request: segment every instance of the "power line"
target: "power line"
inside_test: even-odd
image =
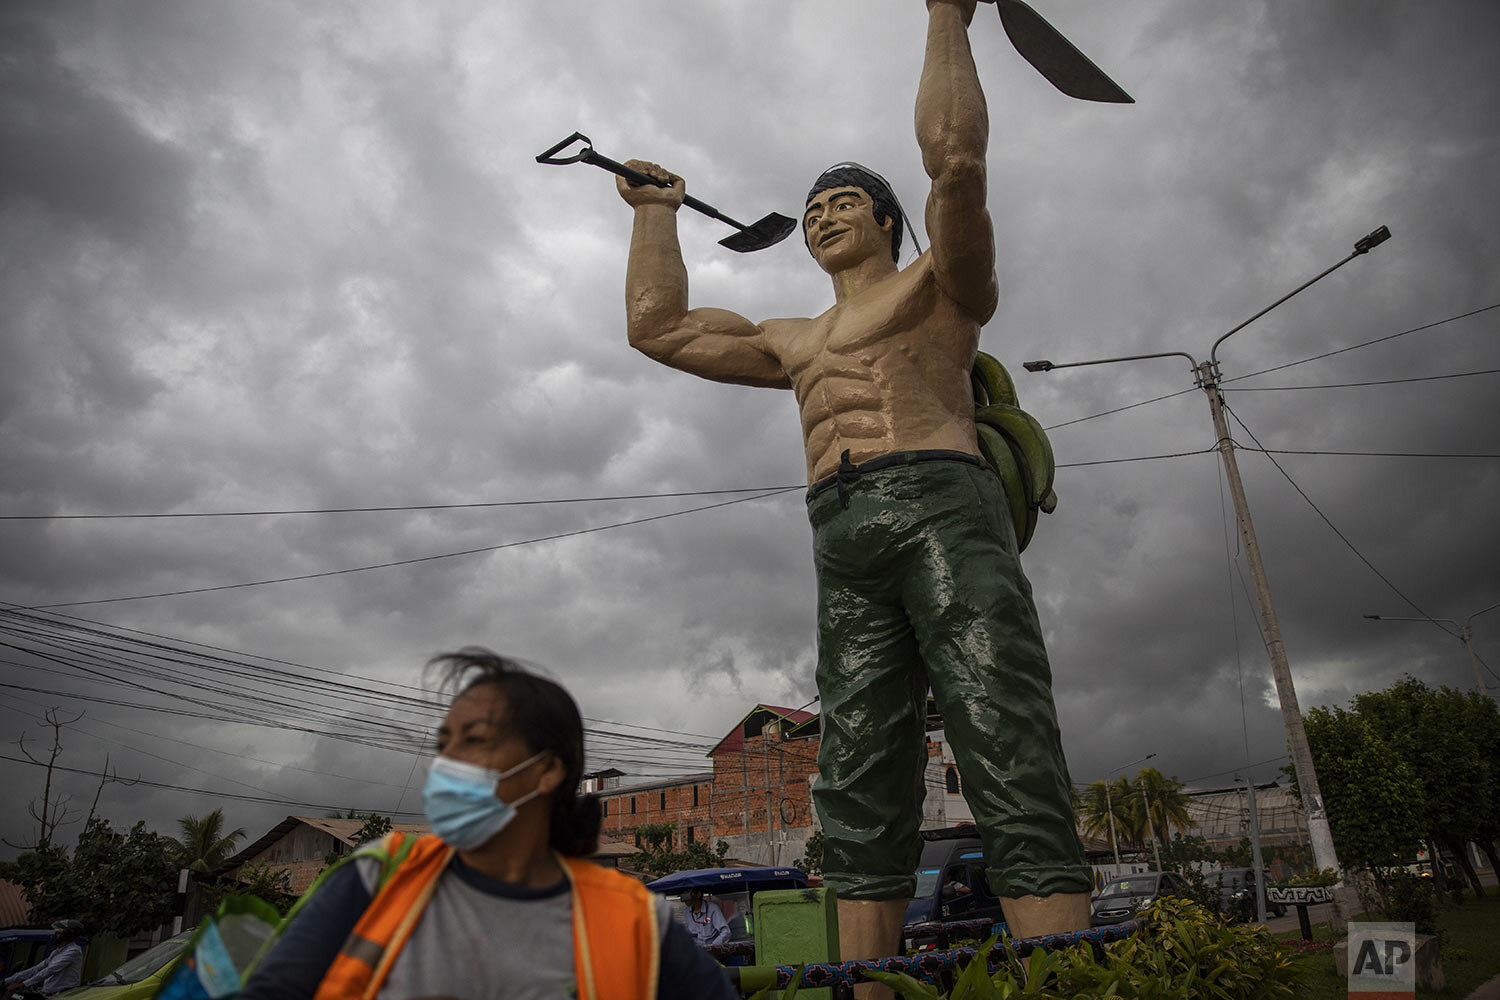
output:
[[[1246,379],[1281,370],[1381,343],[1433,328],[1500,308],[1500,303],[1496,303],[1437,321],[1353,345],[1299,360],[1228,379],[1222,380],[1221,385]]]
[[[1185,389],[1118,407],[1044,427],[1044,430],[1049,431],[1105,416],[1168,399],[1196,391],[1196,387]]]
[[[1151,461],[1204,454],[1215,451],[1216,448],[1211,447],[1200,450],[1144,456],[1070,463],[1057,463],[1056,468],[1068,468]]]
[[[1399,597],[1424,618],[1431,617],[1397,587],[1367,559],[1351,541],[1341,532],[1308,495],[1289,475],[1271,454],[1267,453],[1267,458],[1296,491],[1357,557]],[[1225,402],[1224,408],[1264,452],[1264,446],[1232,408]]]
[[[414,711],[427,716],[413,721],[425,732],[446,707],[446,703],[369,689],[353,684],[310,678],[295,672],[246,664],[242,661],[219,656],[208,656],[171,644],[170,637],[128,629],[110,632],[100,623],[59,614],[42,615],[11,613],[9,617],[53,629],[69,628],[84,635],[82,645],[87,649],[104,649],[106,656],[89,653],[75,653],[88,657],[87,663],[110,665],[160,680],[200,687],[205,687],[131,662],[138,654],[114,644],[95,641],[94,636],[144,647],[146,657],[160,662],[172,669],[185,668],[210,671],[215,682],[208,690],[254,703],[266,701],[240,685],[229,685],[222,682],[225,674],[262,681],[266,672],[275,676],[269,681],[278,706],[282,704],[285,686],[290,683],[316,694],[326,694],[367,706],[372,696],[392,701],[386,710]],[[585,718],[594,726],[585,726],[585,732],[593,742],[623,742],[634,748],[653,747],[652,752],[700,753],[711,745],[712,736],[607,720]],[[67,635],[45,633],[45,646],[66,652]],[[599,726],[617,727],[691,738],[692,741],[620,732]],[[37,642],[36,633],[0,624],[0,631],[25,636]],[[47,654],[43,657],[76,668],[81,664],[65,655]],[[420,689],[353,675],[335,674],[342,678],[375,683],[388,683],[415,691]],[[358,716],[340,708],[341,714],[328,719],[337,725]],[[65,673],[54,668],[13,661],[18,666],[53,673]],[[130,686],[135,682],[112,676],[102,678],[102,683]],[[146,634],[163,642],[150,642],[124,637],[126,632],[136,635]],[[58,624],[51,618],[102,626],[94,628]],[[388,729],[391,723],[385,717],[366,720]],[[307,670],[322,670],[287,661],[276,661]],[[0,623],[8,616],[0,612]],[[323,692],[328,686],[339,690]],[[218,710],[225,711],[227,706],[218,705]],[[420,745],[412,738],[412,746]],[[164,655],[161,650],[175,655]]]
[[[244,661],[214,656],[204,656],[187,648],[189,646],[256,660],[257,664],[243,664],[259,671],[268,670],[261,664],[270,663],[330,675],[341,680],[321,682],[335,686],[353,687],[357,691],[396,698],[400,696],[367,688],[362,685],[380,685],[428,694],[428,688],[352,673],[345,673],[330,669],[170,636],[53,611],[29,614],[27,609],[9,602],[0,601],[9,607],[0,607],[0,619],[7,615],[29,621],[50,623],[54,618],[99,627],[95,629],[79,628],[85,633],[110,636],[126,641],[125,634],[148,637],[162,643],[137,643],[153,648],[168,649],[219,663],[240,664]],[[584,717],[585,722],[714,740],[720,739],[711,735]],[[351,685],[340,683],[352,679],[360,685]],[[422,703],[426,699],[411,699]]]
[[[155,754],[130,745],[118,742],[80,725],[76,721],[67,726],[104,743],[134,753],[139,753],[158,760],[201,773],[213,778],[274,795],[278,793],[269,789],[197,767],[175,759]],[[23,710],[10,705],[0,704],[0,708],[4,708],[30,718]]]
[[[247,754],[238,753],[157,733],[137,729],[101,718],[96,720],[104,725],[151,738],[161,740],[220,755],[269,765],[281,769],[289,769],[323,777],[354,781],[387,787],[402,787],[394,783],[372,778],[361,777],[322,770],[257,757]],[[18,695],[10,695],[15,700],[45,708],[44,703]]]
[[[1270,454],[1326,456],[1369,457],[1425,458],[1456,459],[1491,459],[1500,458],[1500,453],[1428,453],[1406,452],[1341,451],[1282,449],[1252,448],[1240,446],[1243,451]]]
[[[795,490],[804,490],[806,486],[798,485],[693,508],[527,539],[452,552],[328,571],[237,583],[146,594],[29,606],[25,610],[41,610],[125,602],[223,591],[322,578],[417,564],[490,552],[637,525],[786,494]]]
[[[1189,785],[1195,782],[1227,774],[1231,774],[1289,759],[1290,754],[1283,754],[1252,764],[1234,767],[1222,771],[1204,775],[1184,781],[1183,785]]]
[[[205,795],[223,799],[230,799],[305,809],[342,812],[350,807],[344,805],[335,805],[303,802],[267,796],[257,796],[230,792],[217,789],[200,789],[142,778],[133,779],[133,783],[146,786]],[[53,763],[49,766],[55,771],[83,775],[94,776],[94,772]],[[50,765],[23,758],[0,755],[0,760],[43,767]],[[424,816],[421,812],[406,812],[388,813],[381,810],[358,810],[364,813],[375,812],[391,816]]]
[[[403,512],[559,505],[705,496],[772,491],[787,491],[806,488],[799,485],[632,494],[606,496],[479,502],[326,508],[309,508],[151,513],[36,514],[30,515],[0,514],[0,520],[35,521],[131,519],[220,518],[386,512]]]
[[[1236,382],[1370,346],[1467,318],[1500,308],[1500,302],[1437,321],[1347,347],[1220,381],[1220,387]],[[1049,431],[1161,401],[1195,391],[1195,387],[1170,393],[1051,425],[1047,425],[1044,429]]]
[[[1322,389],[1375,386],[1424,382],[1500,373],[1500,369],[1484,370],[1429,376],[1355,382],[1303,385],[1245,387],[1225,390],[1231,392],[1291,391],[1295,390]],[[1247,378],[1251,376],[1241,376]]]

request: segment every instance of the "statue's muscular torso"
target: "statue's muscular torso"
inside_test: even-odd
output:
[[[809,483],[835,472],[845,449],[855,464],[889,452],[922,449],[944,449],[977,454],[970,373],[979,338],[979,325],[937,287],[928,253],[914,263],[813,319],[781,319],[762,322],[765,347],[779,360],[791,382],[799,405]]]

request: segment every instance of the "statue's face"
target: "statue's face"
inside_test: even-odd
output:
[[[887,218],[883,225],[876,222],[873,201],[863,189],[856,187],[840,187],[821,192],[808,202],[803,218],[803,233],[805,242],[815,259],[826,272],[833,274],[875,255],[890,258],[891,235],[894,219]]]

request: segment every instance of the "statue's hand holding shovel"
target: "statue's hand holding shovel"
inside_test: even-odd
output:
[[[653,163],[636,159],[626,160],[624,166],[651,179],[654,183],[642,184],[631,181],[624,176],[616,176],[617,189],[625,202],[633,207],[648,205],[665,205],[675,210],[685,201],[685,182],[682,178]]]

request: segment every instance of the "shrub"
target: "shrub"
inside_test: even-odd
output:
[[[1436,906],[1430,880],[1417,875],[1404,868],[1377,868],[1369,869],[1369,878],[1356,881],[1357,889],[1366,912],[1377,914],[1385,921],[1414,923],[1417,934],[1432,935],[1438,933]]]
[[[1051,953],[1033,951],[1026,969],[1009,947],[997,973],[988,976],[983,962],[975,960],[959,974],[948,994],[905,975],[869,974],[910,1000],[1008,1000],[1012,998],[1076,998],[1080,1000],[1177,1000],[1190,997],[1208,1000],[1271,1000],[1298,995],[1303,971],[1293,952],[1274,940],[1264,927],[1228,925],[1206,908],[1189,900],[1168,897],[1158,900],[1142,914],[1143,928],[1138,934],[1106,946],[1102,962],[1086,944]]]

